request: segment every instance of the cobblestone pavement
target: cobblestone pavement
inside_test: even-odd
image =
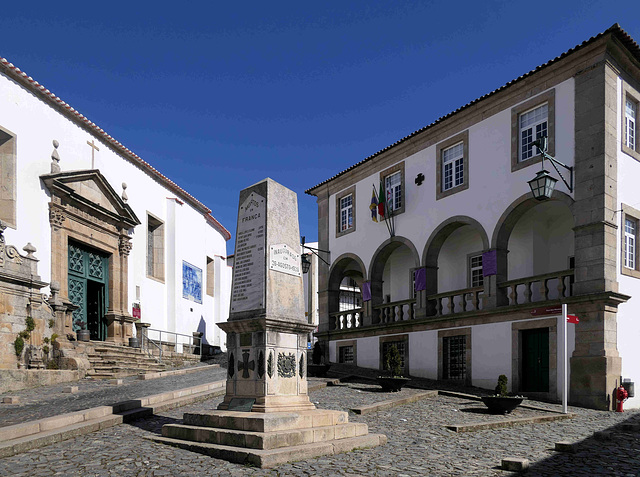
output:
[[[138,380],[136,376],[124,378],[122,385],[113,385],[104,380],[94,380],[86,379],[75,382],[69,382],[58,385],[28,389],[0,394],[0,401],[3,396],[19,396],[19,403],[10,405],[0,404],[0,428],[6,426],[104,405],[109,405],[124,401],[195,386],[205,383],[226,379],[226,369],[211,366],[207,369],[188,374],[171,376],[149,380]],[[78,386],[78,394],[63,393],[63,388],[68,386]]]
[[[370,432],[387,434],[388,443],[384,446],[282,465],[275,469],[265,470],[234,464],[152,442],[144,437],[159,433],[163,424],[181,422],[183,413],[214,409],[222,398],[218,397],[192,405],[168,411],[144,420],[119,426],[0,460],[0,475],[27,476],[35,477],[55,475],[74,476],[178,476],[185,475],[268,476],[344,475],[355,476],[454,476],[462,475],[485,476],[512,475],[497,469],[503,457],[525,457],[533,464],[528,475],[560,475],[568,472],[578,476],[638,476],[640,468],[640,432],[622,431],[622,424],[626,422],[640,423],[640,411],[617,413],[571,408],[576,418],[548,423],[463,433],[455,433],[444,428],[444,424],[455,424],[497,419],[484,413],[478,401],[445,396],[439,396],[371,414],[361,415],[350,414],[349,420],[368,423]],[[381,393],[376,385],[356,381],[344,385],[326,388],[310,393],[311,400],[320,408],[344,410],[418,392],[407,388],[398,395]],[[552,450],[555,442],[559,440],[577,442],[582,441],[576,454],[559,454]],[[614,441],[593,441],[593,431],[616,429]],[[531,410],[517,409],[512,417],[521,417],[537,413]]]

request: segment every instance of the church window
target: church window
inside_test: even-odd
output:
[[[0,128],[0,219],[5,225],[16,229],[16,200],[17,196],[16,191],[17,182],[16,169],[16,143],[15,136]]]
[[[147,276],[163,281],[164,279],[164,223],[150,214],[147,214]]]

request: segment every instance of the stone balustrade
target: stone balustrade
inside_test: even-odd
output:
[[[357,308],[355,309],[347,310],[339,312],[330,313],[329,318],[331,330],[340,330],[361,327],[363,323],[362,324],[363,308]]]
[[[411,320],[415,318],[415,309],[416,299],[409,299],[378,305],[373,307],[373,324],[382,324],[406,320]]]
[[[558,300],[572,295],[572,287],[574,280],[574,269],[567,270],[512,280],[497,284],[506,294],[509,300],[509,306],[552,300]]]
[[[427,298],[430,308],[428,315],[433,316],[440,316],[471,311],[477,311],[482,309],[481,295],[484,291],[484,287],[474,287],[464,289],[451,291],[428,296]]]

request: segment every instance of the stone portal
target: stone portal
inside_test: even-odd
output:
[[[306,369],[307,359],[307,335],[315,327],[305,318],[296,194],[268,178],[240,192],[230,316],[228,322],[217,324],[227,333],[228,363],[226,396],[216,411],[184,415],[185,425],[165,425],[161,436],[155,440],[236,462],[268,467],[289,461],[349,451],[357,447],[372,447],[386,443],[385,435],[370,435],[365,424],[348,422],[347,412],[340,411],[317,410],[309,400]]]

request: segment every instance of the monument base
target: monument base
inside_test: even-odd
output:
[[[168,424],[162,427],[162,437],[152,437],[155,441],[237,463],[253,465],[262,468],[268,468],[288,462],[351,451],[356,448],[366,448],[385,444],[387,440],[384,434],[368,434],[368,426],[363,423],[349,423],[347,412],[327,410],[314,410],[294,412],[271,412],[267,413],[224,411],[218,410],[202,413],[184,413],[184,424]]]

